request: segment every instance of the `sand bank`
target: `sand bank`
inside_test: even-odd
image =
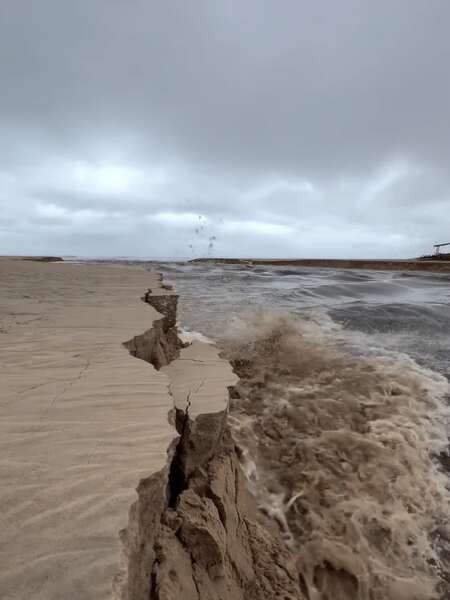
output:
[[[228,364],[219,358],[215,347],[197,343],[178,354],[175,325],[176,295],[161,284],[160,277],[138,268],[58,264],[0,259],[0,321],[2,386],[0,404],[1,481],[0,502],[0,597],[5,600],[73,598],[77,600],[111,598],[114,577],[116,597],[140,598],[139,592],[128,587],[129,560],[125,557],[119,574],[120,552],[119,531],[127,525],[129,507],[136,498],[135,488],[140,479],[160,470],[157,505],[166,506],[167,449],[177,433],[166,418],[173,405],[172,391],[180,408],[184,408],[188,397],[193,415],[204,408],[224,414],[228,400],[227,387],[236,381]],[[160,312],[140,299],[150,287],[147,300],[155,304]]]
[[[167,377],[132,357],[121,343],[151,326],[159,316],[155,310],[139,301],[143,293],[151,285],[160,292],[158,277],[136,269],[106,268],[0,260],[1,295],[0,308],[2,388],[1,393],[1,447],[0,546],[1,558],[0,597],[5,598],[109,598],[112,578],[117,567],[118,553],[117,532],[126,522],[127,510],[134,497],[134,488],[139,478],[166,462],[165,448],[174,435],[165,417],[171,406]]]
[[[383,364],[377,372],[372,365],[342,363],[324,347],[309,344],[300,331],[256,321],[257,337],[242,327],[243,340],[225,350],[240,377],[240,381],[213,345],[197,342],[183,348],[176,330],[177,295],[156,275],[136,267],[60,264],[30,261],[0,260],[1,295],[0,308],[2,387],[1,400],[0,597],[10,600],[24,599],[217,600],[393,599],[428,600],[436,597],[442,582],[438,557],[426,536],[442,513],[440,538],[446,539],[444,480],[430,459],[425,427],[402,413],[396,430],[395,412],[380,412],[380,401],[398,409],[413,407],[413,416],[424,410],[439,408],[440,397],[448,388],[441,379]],[[385,446],[388,423],[397,445],[405,425],[407,445],[399,444],[400,454]],[[401,452],[413,439],[421,443],[411,451],[416,463],[412,470]],[[393,488],[392,467],[398,470],[400,489]],[[383,441],[362,439],[371,432],[380,433]],[[367,520],[360,500],[370,498]],[[342,424],[350,426],[343,438]],[[409,436],[415,424],[418,435]]]
[[[198,258],[189,262],[195,262],[217,264],[236,264],[259,265],[292,266],[323,268],[356,269],[387,270],[400,270],[417,271],[440,272],[450,272],[450,261],[440,260],[388,260],[384,259],[376,260],[360,259],[362,260],[348,259],[277,259],[245,258]]]

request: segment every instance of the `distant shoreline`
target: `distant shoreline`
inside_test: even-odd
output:
[[[22,260],[48,263],[55,262],[64,262],[63,258],[59,256],[48,256],[38,255],[34,256],[30,255],[23,256],[17,255],[0,255],[0,260]]]
[[[389,260],[391,259],[272,259],[250,258],[198,258],[188,261],[192,263],[223,264],[260,265],[293,266],[324,268],[362,269],[383,270],[403,270],[418,271],[441,272],[450,272],[450,261],[439,260],[397,259]]]
[[[450,272],[450,260],[435,260],[426,258],[408,259],[303,259],[249,258],[227,258],[197,258],[185,261],[189,263],[218,264],[235,264],[251,266],[258,265],[293,266],[338,269],[387,270],[401,270],[435,272]],[[37,261],[38,262],[64,262],[63,257],[51,256],[1,256],[0,259]],[[115,258],[108,258],[107,263]],[[138,259],[144,262],[146,259]]]

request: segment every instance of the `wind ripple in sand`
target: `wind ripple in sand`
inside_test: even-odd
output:
[[[231,407],[236,438],[243,452],[242,461],[262,509],[276,518],[298,555],[298,566],[308,597],[312,600],[427,600],[443,596],[450,565],[445,564],[446,544],[450,538],[447,481],[434,458],[447,447],[446,422],[449,413],[444,400],[450,386],[445,378],[418,365],[407,356],[390,352],[358,356],[345,344],[351,334],[332,327],[327,330],[313,323],[259,311],[251,318],[238,320],[225,343],[226,352],[241,380]]]

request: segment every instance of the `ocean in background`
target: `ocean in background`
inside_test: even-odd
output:
[[[183,327],[191,328],[219,342],[222,338],[230,319],[254,309],[264,307],[288,312],[301,318],[322,321],[324,329],[333,323],[354,334],[358,334],[362,346],[383,348],[405,353],[424,365],[450,378],[450,274],[429,274],[393,271],[323,269],[267,266],[213,265],[195,263],[185,264],[161,263],[158,267],[169,281],[173,282],[180,295],[179,318]]]

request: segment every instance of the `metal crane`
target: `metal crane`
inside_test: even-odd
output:
[[[433,245],[433,247],[435,250],[435,255],[439,255],[440,253],[440,248],[446,246],[450,246],[450,242],[446,242],[448,243],[442,243]]]

